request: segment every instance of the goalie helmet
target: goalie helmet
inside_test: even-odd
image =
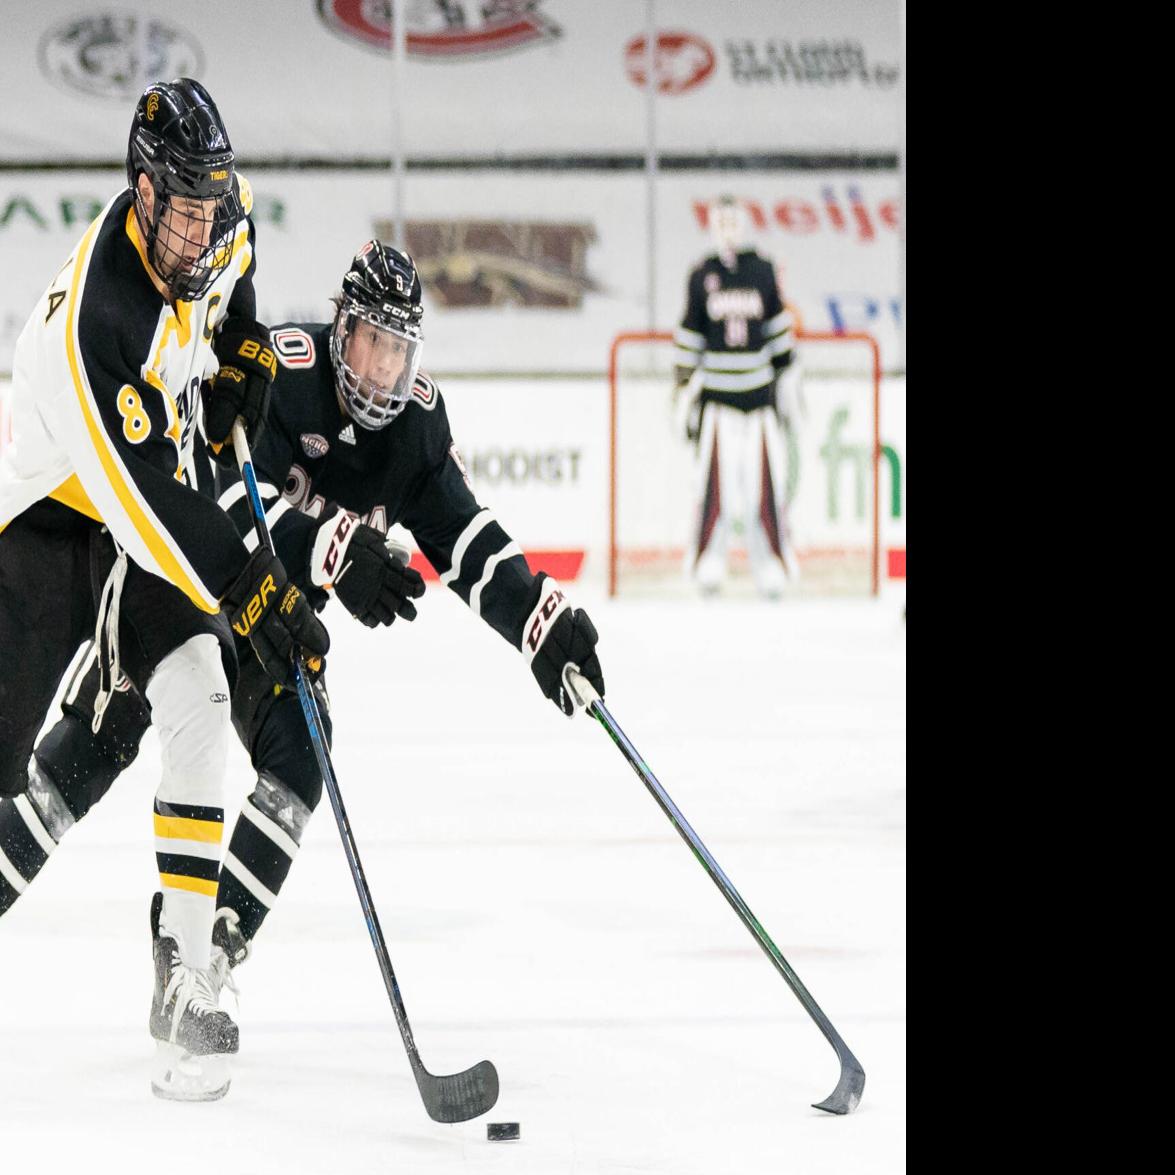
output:
[[[337,310],[329,347],[339,396],[350,417],[363,428],[377,430],[387,426],[405,407],[411,396],[423,348],[421,285],[414,263],[406,253],[373,239],[359,249],[342,281],[342,293],[335,298]]]
[[[153,268],[176,299],[193,300],[201,299],[232,258],[232,233],[243,214],[234,187],[235,158],[221,116],[206,89],[193,79],[181,78],[171,82],[153,84],[144,91],[135,108],[128,146],[127,173],[139,226]],[[154,192],[153,206],[149,211],[137,184],[141,175],[146,175]]]
[[[719,255],[722,259],[733,259],[738,252],[747,247],[748,227],[746,212],[740,202],[730,195],[723,195],[710,206],[710,225]]]

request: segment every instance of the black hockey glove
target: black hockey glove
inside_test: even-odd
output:
[[[544,695],[569,717],[574,714],[575,703],[564,682],[564,670],[569,665],[574,666],[603,698],[605,691],[601,668],[595,650],[599,634],[583,609],[572,610],[557,582],[549,577],[543,577],[537,604],[530,614],[523,632],[523,651],[530,659],[532,671]]]
[[[238,317],[227,319],[213,343],[213,349],[221,366],[210,383],[203,386],[205,433],[218,463],[227,466],[233,465],[232,426],[239,415],[244,421],[247,440],[252,447],[264,423],[270,395],[270,387],[276,376],[276,359],[270,344],[269,329],[262,324]]]
[[[313,677],[322,671],[322,659],[329,650],[329,635],[295,584],[289,583],[284,567],[267,549],[257,549],[238,578],[222,598],[221,602],[230,619],[235,633],[249,640],[254,652],[272,679],[282,685],[294,687],[292,652],[296,645],[303,651],[307,668]]]
[[[348,610],[366,626],[391,625],[398,615],[409,622],[416,618],[417,611],[411,600],[424,595],[425,585],[419,573],[394,556],[387,548],[385,537],[377,530],[365,524],[354,524],[341,561],[341,568],[335,573],[333,582],[336,595]]]

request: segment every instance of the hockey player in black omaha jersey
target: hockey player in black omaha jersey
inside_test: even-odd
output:
[[[596,652],[597,632],[584,610],[572,610],[559,584],[544,573],[533,576],[519,547],[470,490],[454,447],[440,390],[419,368],[422,345],[421,284],[409,256],[372,240],[359,251],[344,278],[333,324],[286,324],[272,329],[272,342],[280,363],[266,426],[252,455],[278,557],[316,608],[324,606],[331,591],[360,622],[373,627],[414,618],[424,581],[384,539],[395,521],[407,527],[446,585],[525,657],[544,695],[569,716],[575,711],[562,679],[566,665],[576,665],[602,696],[605,688]],[[321,796],[322,783],[295,691],[275,690],[255,658],[242,650],[241,671],[232,704],[233,722],[257,769],[257,782],[235,825],[220,874],[213,956],[222,981],[245,956],[287,877],[308,821]],[[133,690],[116,694],[97,740],[89,732],[94,673],[84,663],[66,695],[63,717],[36,749],[37,775],[60,795],[72,823],[88,810],[132,759],[151,716]],[[219,500],[251,547],[256,546],[244,486],[235,470],[222,467]],[[0,834],[19,817],[6,802],[0,804]],[[327,702],[322,678],[315,687]]]

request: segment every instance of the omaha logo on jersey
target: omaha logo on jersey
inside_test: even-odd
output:
[[[406,51],[413,57],[448,59],[511,51],[561,36],[561,28],[539,11],[548,0],[494,0],[493,4],[478,0],[444,0],[430,5],[408,5]],[[388,51],[391,43],[391,0],[317,0],[319,16],[327,26],[336,32],[380,51]]]
[[[312,459],[320,458],[326,455],[329,450],[329,442],[319,434],[303,433],[300,437],[301,444],[305,453]]]
[[[150,17],[108,11],[80,15],[56,24],[41,39],[37,55],[43,73],[55,82],[90,95],[133,101],[142,93],[145,78],[200,77],[204,71],[204,52],[191,34],[173,24]]]

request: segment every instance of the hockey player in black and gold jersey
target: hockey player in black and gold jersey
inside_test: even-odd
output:
[[[604,694],[593,623],[582,610],[572,610],[559,585],[543,572],[533,576],[521,551],[489,510],[477,504],[457,455],[440,390],[418,367],[422,343],[421,285],[410,257],[372,240],[357,254],[344,278],[333,323],[275,326],[271,341],[280,365],[266,428],[251,453],[278,556],[317,608],[333,594],[360,622],[373,627],[415,617],[424,582],[385,538],[392,523],[403,523],[449,588],[525,657],[543,693],[569,716],[575,709],[561,678],[568,663],[576,666]],[[244,659],[232,706],[233,720],[259,777],[235,825],[220,874],[214,956],[222,976],[243,959],[288,875],[307,823],[321,796],[322,783],[296,693],[271,688],[259,666]],[[62,832],[89,810],[133,757],[151,713],[133,689],[117,695],[97,739],[89,733],[96,673],[83,664],[65,700],[64,716],[35,750],[39,775],[53,782],[68,810]],[[235,471],[224,469],[219,499],[251,547],[256,545],[244,486]],[[18,816],[0,802],[0,844]],[[29,882],[48,857],[43,852],[25,878]]]
[[[678,398],[689,437],[697,446],[697,514],[687,568],[705,593],[717,591],[726,572],[727,545],[737,519],[743,521],[753,577],[761,594],[774,598],[799,571],[790,544],[783,494],[785,478],[781,422],[788,412],[789,371],[794,357],[794,324],[779,294],[773,263],[745,244],[745,213],[732,197],[723,197],[710,208],[711,226],[719,249],[690,272],[685,315],[675,334]]]
[[[204,423],[209,442],[223,444],[238,414],[255,433],[276,367],[266,329],[255,321],[253,234],[248,185],[239,178],[224,123],[206,90],[190,78],[149,86],[135,108],[127,154],[128,188],[110,200],[53,279],[16,342],[10,404],[11,441],[0,455],[0,644],[7,666],[0,678],[0,795],[11,796],[25,827],[0,836],[0,902],[25,886],[29,859],[52,841],[66,809],[51,783],[28,776],[29,755],[64,671],[87,637],[95,637],[100,680],[93,724],[100,731],[114,687],[125,677],[150,704],[161,741],[164,769],[155,802],[156,847],[162,890],[152,910],[156,981],[151,1033],[174,1050],[217,1056],[237,1050],[237,1027],[216,1005],[209,946],[223,818],[222,786],[229,720],[227,698],[238,664],[228,621],[250,616],[254,646],[280,677],[288,671],[284,655],[296,645],[324,654],[326,632],[275,558],[247,551],[230,519],[197,486],[196,448],[201,387],[211,377]],[[208,1097],[224,1090],[215,1083],[195,1093]]]

